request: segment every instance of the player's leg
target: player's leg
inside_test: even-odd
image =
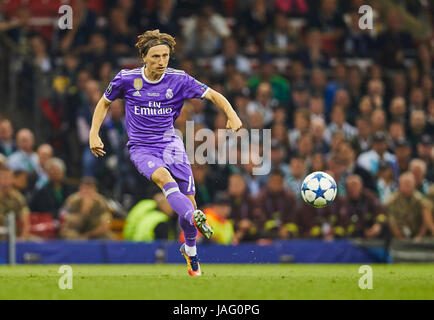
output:
[[[151,180],[157,184],[161,188],[173,210],[179,215],[178,220],[181,227],[184,233],[185,241],[180,250],[187,262],[188,273],[192,276],[200,276],[201,274],[200,266],[197,254],[196,241],[198,230],[194,221],[195,205],[194,195],[184,195],[180,190],[179,186],[170,173],[166,168],[160,167],[151,175]]]
[[[160,167],[155,170],[151,176],[151,180],[162,190],[168,201],[173,210],[179,215],[180,219],[186,222],[186,224],[191,225],[195,231],[193,219],[193,215],[195,208],[191,200],[185,195],[180,191],[178,184],[172,176],[170,172],[164,167]]]
[[[195,199],[195,194],[187,194],[186,196],[189,198],[193,205],[194,209],[197,209],[197,205]]]
[[[170,170],[173,176],[176,180],[178,184],[180,191],[189,198],[195,208],[197,208],[196,202],[194,198],[195,194],[195,187],[194,180],[190,164],[186,161],[179,163],[175,163],[172,165],[170,165]],[[205,237],[210,238],[213,233],[212,228],[208,225],[206,215],[200,210],[195,209],[193,217],[195,225],[198,229]]]

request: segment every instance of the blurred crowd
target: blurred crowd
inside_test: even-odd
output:
[[[259,176],[253,175],[254,161],[243,165],[193,164],[197,204],[207,215],[216,233],[212,241],[224,244],[294,238],[352,238],[385,239],[392,237],[417,239],[433,236],[434,178],[434,39],[433,34],[434,6],[430,1],[406,0],[351,1],[327,0],[219,0],[213,1],[181,0],[136,1],[130,0],[106,0],[100,12],[89,9],[85,0],[74,0],[73,4],[73,30],[52,30],[48,37],[31,24],[32,8],[24,4],[8,15],[0,0],[0,33],[5,54],[0,56],[3,75],[15,72],[20,91],[15,111],[0,105],[0,226],[5,224],[7,211],[14,211],[18,218],[19,235],[23,238],[38,237],[39,215],[46,214],[55,231],[50,236],[71,239],[116,238],[113,220],[122,220],[118,238],[140,241],[159,239],[181,239],[174,214],[159,190],[137,173],[128,156],[123,101],[114,101],[100,132],[108,155],[96,159],[87,147],[92,112],[107,86],[121,68],[131,68],[141,65],[134,46],[137,35],[151,28],[174,35],[177,45],[169,66],[181,69],[225,95],[234,107],[247,129],[271,129],[271,173]],[[302,202],[300,188],[304,177],[312,171],[327,171],[338,183],[338,196],[332,204],[322,209],[315,209]],[[187,100],[175,126],[184,133],[187,120],[194,120],[195,129],[208,128],[214,131],[225,128],[225,116],[206,100]],[[360,30],[358,8],[366,3],[373,8],[373,29]],[[19,68],[11,70],[6,63],[16,59],[22,61]],[[34,88],[36,81],[48,88],[43,94]],[[42,121],[35,127],[33,115],[42,112]],[[4,78],[0,78],[6,90],[12,85]]]

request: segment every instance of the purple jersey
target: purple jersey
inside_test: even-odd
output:
[[[161,78],[156,81],[152,81],[146,78],[144,72],[144,67],[130,70],[124,69],[119,72],[107,88],[104,94],[105,99],[111,102],[118,98],[125,99],[126,127],[127,133],[129,138],[128,147],[135,146],[143,146],[158,149],[164,147],[175,139],[174,126],[174,122],[179,115],[185,99],[196,98],[203,98],[209,89],[206,85],[201,83],[183,71],[171,68],[167,68]]]

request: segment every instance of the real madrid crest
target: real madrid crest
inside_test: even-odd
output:
[[[166,97],[167,99],[171,99],[173,97],[173,93],[171,89],[170,88],[166,90]]]
[[[143,82],[141,78],[135,78],[134,81],[134,87],[138,92],[143,86]]]

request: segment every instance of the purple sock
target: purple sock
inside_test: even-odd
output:
[[[194,212],[194,208],[192,203],[188,197],[181,193],[178,186],[176,182],[171,182],[163,185],[163,192],[173,210],[178,214],[179,218],[179,222],[181,227],[184,232],[185,240],[186,245],[191,246],[195,246],[196,242],[197,230],[193,222],[192,216]]]

